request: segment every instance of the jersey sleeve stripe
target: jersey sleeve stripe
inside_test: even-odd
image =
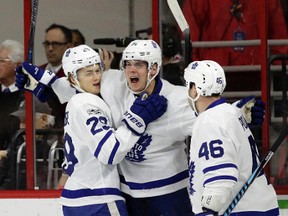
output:
[[[225,164],[217,165],[208,167],[203,170],[203,174],[207,174],[205,173],[209,172],[225,168],[233,168],[238,169],[236,165],[231,163],[227,163]]]
[[[117,140],[114,146],[108,161],[108,164],[113,164],[113,161],[115,157],[115,155],[120,145],[120,142]]]
[[[204,188],[205,186],[205,185],[214,181],[221,180],[231,180],[237,182],[237,178],[236,178],[233,176],[225,175],[221,175],[223,176],[218,176],[210,178],[204,181],[203,186]]]
[[[99,153],[100,153],[101,149],[106,141],[107,141],[113,132],[111,131],[113,130],[109,130],[105,135],[100,141],[94,153],[94,156],[97,157],[98,157]]]

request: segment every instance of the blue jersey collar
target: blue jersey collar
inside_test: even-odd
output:
[[[155,79],[156,85],[154,90],[153,93],[158,94],[159,94],[161,90],[163,85],[162,80],[161,80],[159,75],[155,77]]]
[[[208,106],[206,110],[207,110],[221,104],[226,103],[226,99],[225,98],[221,98],[217,100],[212,103]]]

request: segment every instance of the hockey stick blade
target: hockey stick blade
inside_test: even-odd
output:
[[[177,1],[178,0],[167,0],[168,5],[171,11],[179,26],[182,32],[183,32],[187,29],[189,29],[188,23],[187,22],[179,5]]]
[[[167,0],[167,3],[178,25],[183,33],[184,43],[185,43],[184,52],[184,66],[187,67],[192,59],[191,56],[192,51],[192,47],[190,41],[190,30],[189,26],[181,9],[179,5],[177,0]]]
[[[263,169],[272,157],[287,135],[288,133],[288,126],[285,126],[282,130],[279,136],[275,142],[270,149],[267,155],[261,162],[252,174],[248,179],[244,185],[237,194],[225,211],[223,215],[225,216],[229,216],[238,203],[250,186],[262,171]]]

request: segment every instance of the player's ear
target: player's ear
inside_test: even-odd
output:
[[[150,72],[151,79],[157,72],[158,65],[156,62],[152,67],[151,74]]]
[[[193,83],[191,83],[191,88],[189,90],[189,96],[192,98],[196,98],[197,94],[196,85]]]
[[[74,78],[70,72],[68,72],[68,81],[72,84],[76,85],[77,83]]]

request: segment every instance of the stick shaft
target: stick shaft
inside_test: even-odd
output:
[[[29,63],[33,63],[33,59],[34,43],[35,35],[36,21],[38,9],[38,0],[32,0],[31,11],[30,31],[29,35],[28,52],[27,60]]]
[[[269,151],[265,158],[264,158],[252,174],[248,179],[244,185],[240,190],[227,208],[224,213],[224,216],[226,216],[230,215],[230,214],[236,206],[237,204],[244,195],[245,193],[253,182],[262,171],[263,169],[272,157],[287,135],[288,131],[288,127],[286,125],[282,130],[278,138],[272,146]]]

